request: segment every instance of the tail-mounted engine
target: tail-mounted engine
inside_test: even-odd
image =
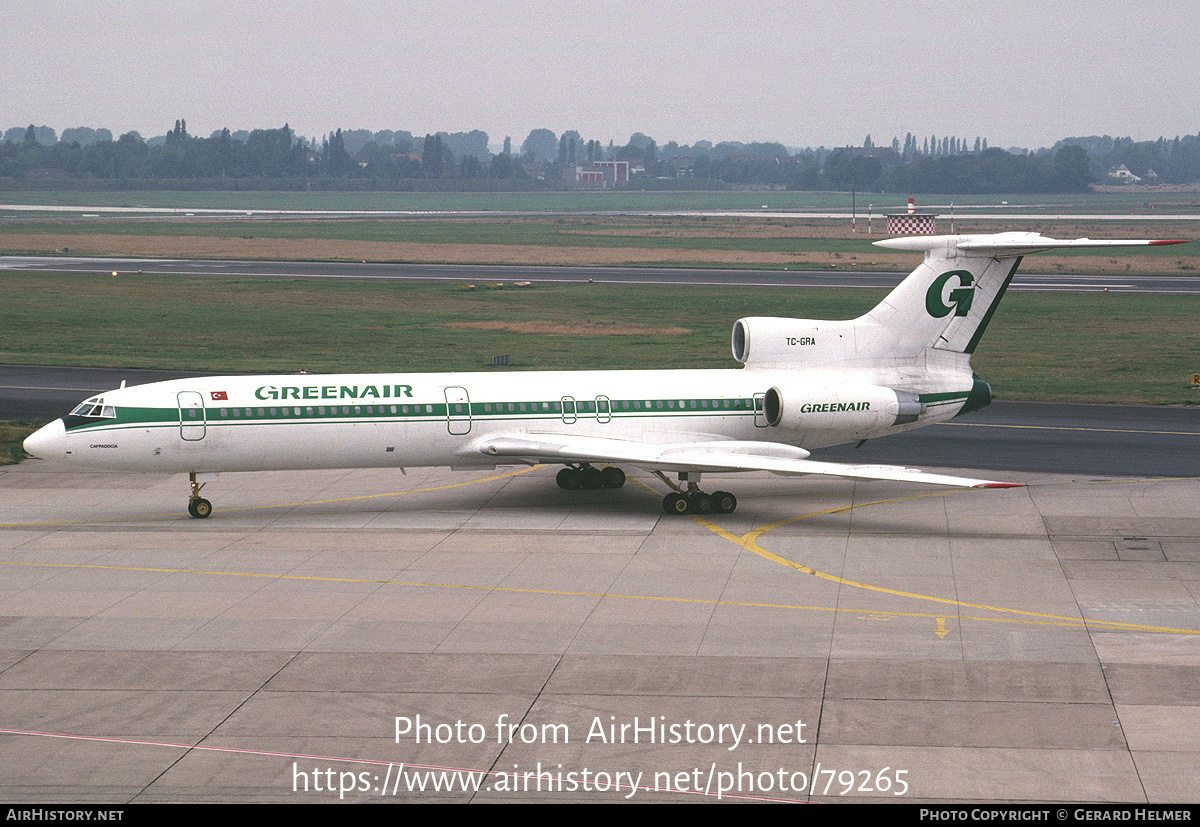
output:
[[[851,321],[826,321],[765,317],[751,317],[737,320],[732,330],[732,354],[737,361],[749,367],[814,367],[843,362],[855,355],[855,323]]]
[[[844,431],[858,433],[882,431],[895,426],[916,422],[926,408],[915,393],[870,385],[827,387],[806,385],[793,387],[781,386],[772,387],[764,395],[764,414],[769,425],[791,430],[810,431]]]

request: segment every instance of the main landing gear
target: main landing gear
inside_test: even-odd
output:
[[[732,493],[720,491],[710,494],[699,489],[700,472],[679,472],[679,485],[672,481],[660,471],[652,472],[674,491],[663,499],[663,509],[668,514],[674,515],[697,514],[726,514],[734,512],[737,506],[737,499]],[[625,484],[626,476],[622,470],[611,466],[599,469],[587,463],[571,465],[559,471],[556,477],[557,486],[565,490],[619,488]]]
[[[672,482],[662,472],[654,471],[655,475],[676,491],[667,495],[663,500],[664,513],[675,515],[694,514],[722,514],[731,513],[736,509],[737,499],[732,493],[720,491],[710,494],[701,491],[699,487],[700,472],[678,472],[680,485]],[[686,489],[680,487],[686,483]]]
[[[610,466],[600,469],[594,467],[586,463],[579,465],[569,466],[559,471],[556,477],[557,485],[564,490],[618,488],[622,487],[626,480],[626,475],[621,469]]]
[[[190,515],[195,518],[206,518],[212,513],[212,505],[210,501],[199,496],[199,492],[203,488],[205,483],[198,482],[196,472],[191,472],[190,477],[191,493],[189,499],[187,508]]]

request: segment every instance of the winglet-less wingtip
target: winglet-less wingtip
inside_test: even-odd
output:
[[[1025,484],[1017,483],[986,482],[973,486],[976,488],[1012,488],[1025,487]]]

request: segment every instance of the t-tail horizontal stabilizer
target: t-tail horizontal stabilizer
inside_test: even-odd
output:
[[[1078,238],[1074,239],[1057,239],[1045,237],[1038,233],[1017,232],[976,235],[915,236],[881,240],[872,243],[876,246],[907,251],[923,251],[935,254],[940,253],[952,258],[957,254],[982,255],[993,257],[1012,257],[1065,248],[1144,246],[1158,246],[1188,243],[1188,240],[1107,239]]]

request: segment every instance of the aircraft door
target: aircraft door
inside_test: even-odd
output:
[[[562,412],[562,417],[564,424],[574,424],[577,418],[576,403],[574,397],[564,396],[561,398]]]
[[[465,435],[471,431],[471,417],[469,397],[465,388],[459,387],[448,387],[444,390],[447,407],[447,421],[449,433],[455,435]]]
[[[754,426],[764,428],[769,424],[766,418],[765,411],[765,393],[755,393],[753,397],[754,419]]]
[[[611,417],[611,404],[610,399],[606,396],[597,396],[595,400],[596,408],[596,418],[599,423],[606,423],[610,421]]]
[[[176,394],[179,409],[180,427],[180,435],[183,440],[190,441],[198,441],[203,439],[206,433],[206,418],[203,395],[195,391],[183,391]]]

